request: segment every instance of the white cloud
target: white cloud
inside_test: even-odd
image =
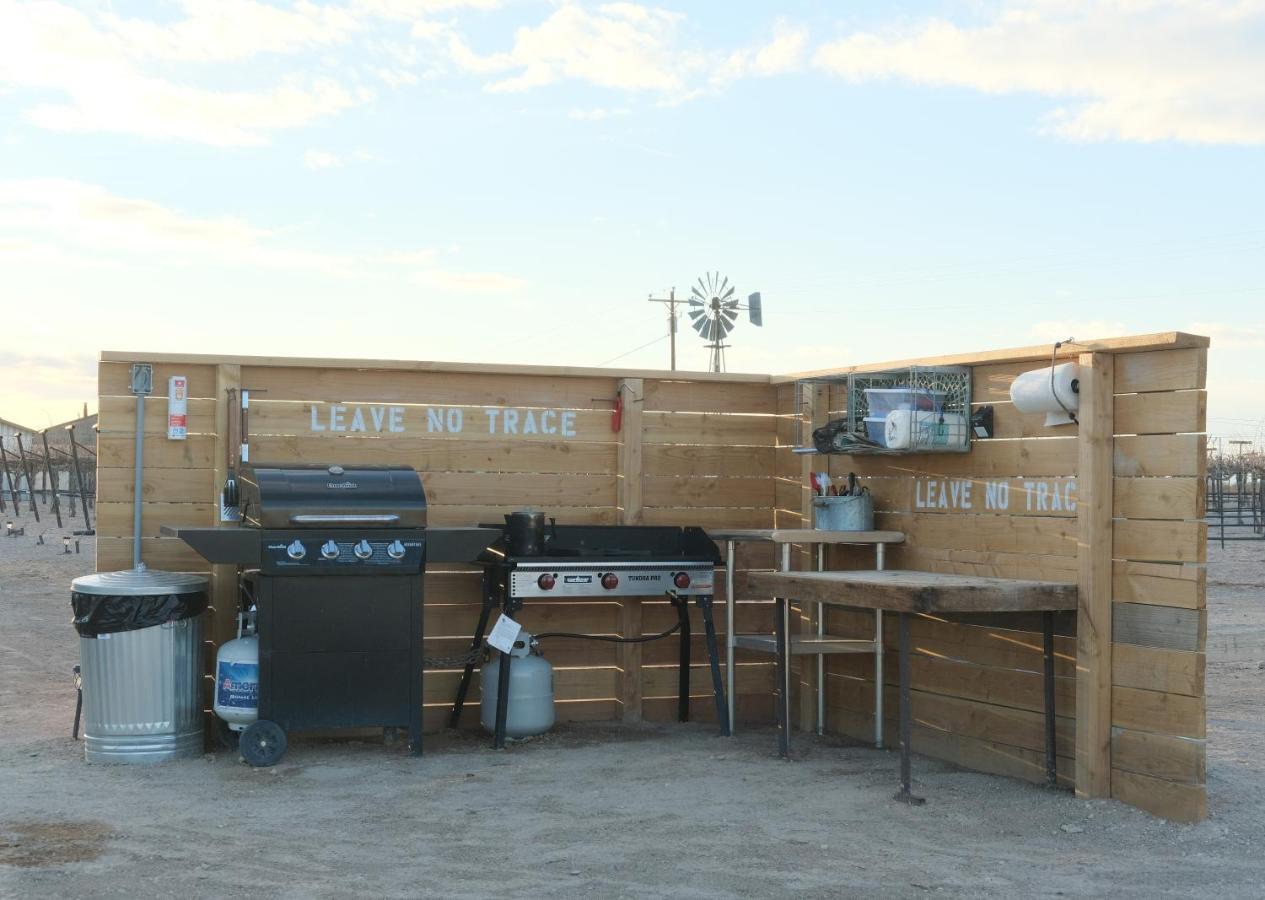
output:
[[[722,83],[749,76],[772,76],[797,71],[802,67],[809,36],[807,28],[793,25],[785,20],[779,20],[774,27],[774,34],[767,43],[755,47],[736,50],[715,70],[712,81]]]
[[[630,110],[625,107],[606,108],[602,107],[596,107],[587,109],[577,108],[571,109],[568,114],[569,118],[581,121],[600,121],[610,118],[622,116],[629,114]]]
[[[344,164],[343,160],[337,155],[331,152],[313,149],[309,149],[304,154],[303,160],[306,167],[314,171],[325,169],[340,167]]]
[[[1030,92],[1065,101],[1047,116],[1044,128],[1062,137],[1077,140],[1182,141],[1196,143],[1265,144],[1265,55],[1258,37],[1265,26],[1265,5],[1257,0],[1116,0],[1106,3],[1083,0],[1013,0],[978,24],[963,25],[937,18],[880,32],[856,32],[818,48],[814,61],[821,68],[854,82],[893,77],[933,86],[963,86],[994,94]]]

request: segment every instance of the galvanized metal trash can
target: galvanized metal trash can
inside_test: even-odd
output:
[[[811,499],[814,512],[814,527],[819,530],[844,531],[868,531],[874,528],[873,497],[867,490],[859,494],[844,496],[816,496]]]
[[[200,575],[146,570],[143,565],[139,569],[86,575],[71,582],[75,626],[80,635],[85,753],[87,762],[147,763],[200,755],[203,750],[202,671],[202,614],[208,603],[208,580]]]

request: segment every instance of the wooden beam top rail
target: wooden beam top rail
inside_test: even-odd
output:
[[[878,571],[787,572],[753,572],[748,575],[748,593],[836,605],[909,613],[1008,612],[1075,610],[1077,606],[1077,585],[1070,583],[1035,581],[896,570]]]
[[[905,534],[899,531],[835,531],[811,529],[707,529],[708,536],[715,541],[758,542],[779,544],[790,543],[838,544],[896,544],[904,542]]]

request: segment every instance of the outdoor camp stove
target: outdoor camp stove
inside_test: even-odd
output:
[[[427,553],[427,505],[420,477],[411,467],[246,466],[238,476],[242,515],[242,528],[178,528],[175,533],[212,563],[240,566],[244,590],[256,604],[259,645],[259,723],[276,723],[270,739],[284,750],[284,732],[293,729],[408,727],[412,752],[421,753],[423,596],[423,575]],[[252,731],[243,733],[243,756]]]
[[[691,653],[691,629],[687,604],[693,598],[703,617],[718,719],[723,734],[729,734],[728,710],[721,680],[715,627],[712,613],[715,568],[721,560],[716,546],[700,528],[665,526],[570,526],[553,524],[546,532],[542,554],[519,556],[510,554],[507,536],[492,544],[479,558],[484,567],[482,612],[471,644],[473,651],[481,647],[493,611],[498,607],[511,619],[522,609],[525,601],[582,598],[667,597],[677,611],[680,625],[678,720],[688,721]],[[511,655],[501,654],[493,747],[504,747]],[[452,728],[458,723],[475,666],[472,661],[465,666],[450,721]]]

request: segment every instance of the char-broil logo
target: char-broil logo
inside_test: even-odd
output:
[[[330,489],[358,489],[358,483],[348,480],[341,482],[328,482],[326,486]]]

